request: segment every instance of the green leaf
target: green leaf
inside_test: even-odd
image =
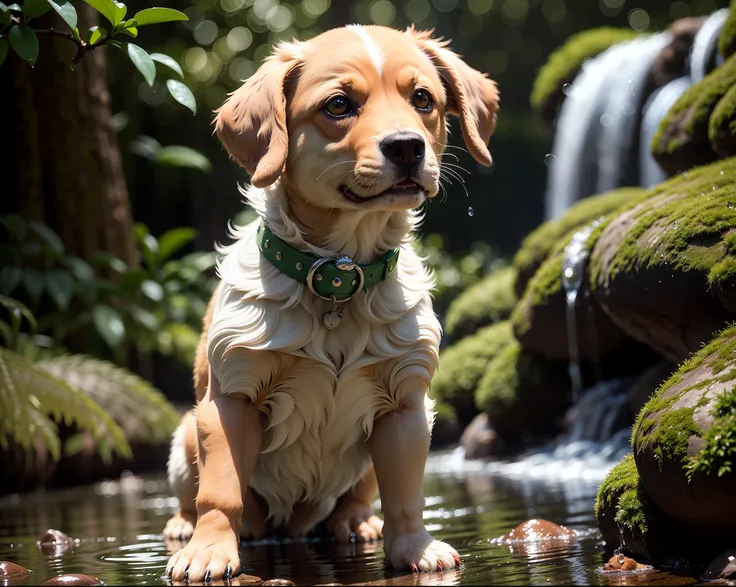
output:
[[[25,25],[17,25],[11,28],[9,35],[10,44],[14,51],[24,60],[32,66],[35,66],[39,51],[39,45],[37,37],[34,31]]]
[[[24,276],[24,286],[27,292],[34,302],[38,302],[43,292],[44,286],[44,276],[40,271],[34,270],[26,270]]]
[[[6,58],[8,51],[8,45],[5,39],[0,39],[0,65],[3,65],[2,64]]]
[[[0,290],[4,294],[10,295],[21,282],[23,278],[23,270],[17,267],[5,266],[0,269]]]
[[[98,26],[93,26],[87,31],[86,38],[88,45],[93,45],[99,42],[103,38],[108,35],[108,31],[104,27]]]
[[[108,268],[118,273],[124,273],[128,268],[124,261],[106,251],[95,251],[91,256],[91,260],[98,265],[104,268]]]
[[[133,63],[143,76],[148,85],[152,86],[155,79],[156,70],[154,62],[145,50],[132,43],[127,43],[127,53]]]
[[[155,161],[159,164],[169,166],[185,167],[198,169],[206,173],[212,172],[212,166],[208,158],[201,153],[195,150],[185,146],[172,145],[160,149],[155,157]]]
[[[7,6],[4,3],[0,2],[0,29],[10,23],[10,13]]]
[[[146,280],[141,283],[141,291],[150,299],[155,302],[159,302],[163,299],[164,295],[164,291],[161,285],[155,281],[151,280]]]
[[[166,231],[159,239],[159,248],[160,250],[159,257],[162,262],[168,259],[196,237],[197,232],[195,229],[187,227],[180,227]]]
[[[13,4],[7,6],[8,10],[16,12],[22,13],[22,9],[17,3],[13,3]]]
[[[26,21],[43,15],[51,10],[51,6],[47,0],[24,0],[24,3],[22,7],[24,16]]]
[[[133,18],[136,20],[139,26],[155,24],[176,21],[185,21],[189,20],[188,16],[180,11],[168,8],[156,7],[145,9],[135,14]]]
[[[169,56],[165,54],[159,53],[153,53],[149,56],[155,61],[165,65],[177,73],[181,77],[183,77],[183,72],[181,67],[176,60]]]
[[[35,330],[37,323],[35,318],[29,308],[22,303],[12,298],[0,294],[0,306],[2,306],[11,313],[15,313],[19,316],[27,320],[31,328]]]
[[[183,83],[169,78],[166,83],[169,92],[175,100],[189,109],[195,114],[197,111],[196,100],[190,89]]]
[[[63,0],[59,2],[56,0],[45,0],[61,17],[68,25],[73,30],[77,27],[78,17],[75,9],[69,0]]]
[[[160,327],[160,323],[154,314],[138,306],[131,306],[129,309],[130,314],[135,321],[141,326],[152,332],[156,332]]]
[[[36,221],[31,221],[28,226],[42,238],[46,246],[54,252],[58,254],[62,254],[64,250],[64,246],[60,238],[55,231],[46,225]]]
[[[112,349],[118,348],[124,340],[125,336],[125,326],[122,317],[118,311],[104,304],[96,305],[92,310],[93,322],[98,333]]]
[[[88,4],[102,14],[111,24],[114,27],[120,23],[124,18],[128,8],[123,4],[119,3],[114,0],[83,0]]]
[[[85,284],[87,284],[94,281],[94,273],[90,265],[82,259],[75,257],[63,257],[60,262],[69,269],[77,280]]]
[[[159,245],[157,239],[153,236],[145,225],[141,223],[135,223],[134,230],[136,237],[136,241],[144,257],[146,267],[150,270],[156,266],[158,260],[159,250]]]
[[[47,288],[47,292],[56,304],[59,310],[63,311],[68,308],[74,289],[74,281],[72,277],[67,271],[60,269],[55,269],[48,272],[45,276]]]
[[[26,233],[27,229],[27,223],[24,218],[16,214],[7,214],[7,215],[0,217],[0,224],[6,227],[7,230],[13,234],[20,240],[22,240]]]
[[[122,28],[118,31],[129,36],[133,38],[136,38],[138,34],[138,29],[135,27],[125,27],[127,28]]]

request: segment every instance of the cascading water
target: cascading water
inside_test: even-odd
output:
[[[705,77],[722,58],[717,52],[716,47],[722,29],[728,15],[729,10],[725,8],[713,13],[707,18],[695,36],[690,54],[689,65],[690,63],[690,77],[693,83],[696,83]]]

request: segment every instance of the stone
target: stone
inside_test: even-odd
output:
[[[722,580],[723,581],[736,581],[736,549],[732,548],[715,557],[708,566],[701,577],[701,580],[706,581]]]
[[[589,261],[589,281],[594,297],[613,322],[629,336],[645,344],[672,361],[681,361],[697,350],[730,320],[734,319],[730,301],[736,279],[736,199],[733,186],[736,182],[736,157],[685,172],[652,189],[639,200],[631,203],[613,219],[600,227]]]
[[[460,444],[465,451],[465,458],[470,459],[485,459],[490,457],[502,455],[506,452],[506,444],[494,429],[489,425],[487,414],[482,414],[477,415],[463,432],[460,440]]]
[[[52,578],[42,584],[42,585],[55,586],[75,586],[98,585],[105,585],[99,578],[84,574],[67,574]]]
[[[6,561],[0,561],[0,581],[24,578],[31,574],[30,570],[17,564]]]
[[[516,270],[509,265],[493,271],[481,280],[458,295],[449,306],[444,321],[444,336],[446,341],[456,341],[474,333],[481,327],[508,319],[516,301],[514,286],[516,278]]]
[[[500,542],[506,543],[513,542],[531,542],[551,540],[563,540],[568,541],[576,538],[575,532],[565,527],[543,519],[531,519],[519,525],[500,539]]]
[[[633,382],[629,388],[628,393],[628,403],[631,414],[635,417],[654,393],[659,386],[675,371],[677,367],[676,363],[666,359],[664,359],[644,370]]]
[[[263,583],[263,579],[261,577],[252,575],[244,574],[238,574],[232,581],[232,583],[240,585],[260,585]]]
[[[41,535],[36,543],[40,551],[47,556],[53,556],[61,554],[69,550],[75,544],[75,540],[61,531],[53,529],[48,529]]]
[[[673,80],[687,74],[688,61],[694,38],[706,19],[706,17],[687,17],[676,20],[669,26],[668,31],[672,38],[670,42],[660,53],[655,60],[652,66],[651,76],[654,87],[661,87]]]
[[[683,364],[659,389],[639,413],[632,435],[632,444],[640,478],[651,500],[666,514],[683,525],[714,537],[733,537],[733,530],[736,526],[736,510],[733,506],[736,484],[736,326],[731,326],[713,338],[711,342]]]
[[[286,579],[273,579],[265,581],[261,584],[263,587],[270,586],[292,586],[296,584],[294,582]]]

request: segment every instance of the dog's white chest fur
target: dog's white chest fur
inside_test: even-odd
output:
[[[428,295],[433,282],[411,246],[402,246],[397,270],[387,279],[341,306],[344,317],[338,329],[326,330],[320,320],[330,304],[314,296],[307,288],[281,273],[260,255],[255,241],[258,221],[235,231],[236,242],[225,249],[218,268],[223,283],[217,300],[208,340],[208,358],[223,394],[244,394],[267,415],[262,450],[250,484],[267,502],[271,518],[278,524],[287,521],[296,502],[324,503],[326,516],[331,503],[353,486],[371,462],[366,442],[377,416],[401,406],[403,396],[421,387],[426,390],[436,367],[441,330]],[[271,220],[269,227],[285,241],[293,234],[292,228]],[[427,407],[430,419],[432,402],[428,400]]]

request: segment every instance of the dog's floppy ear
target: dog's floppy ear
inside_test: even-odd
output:
[[[412,26],[407,29],[407,33],[412,36],[419,49],[429,56],[436,68],[447,90],[447,111],[459,116],[464,140],[469,151],[476,161],[489,167],[493,161],[487,146],[495,127],[499,100],[499,94],[495,83],[484,74],[470,67],[455,53],[446,47],[450,42],[431,38],[433,31],[418,31]]]
[[[300,47],[292,42],[278,46],[273,53],[245,83],[231,94],[221,108],[216,111],[215,132],[232,157],[251,174],[252,184],[257,187],[265,187],[272,184],[281,175],[288,153],[288,135],[286,121],[286,107],[285,84],[287,76],[299,63]]]

